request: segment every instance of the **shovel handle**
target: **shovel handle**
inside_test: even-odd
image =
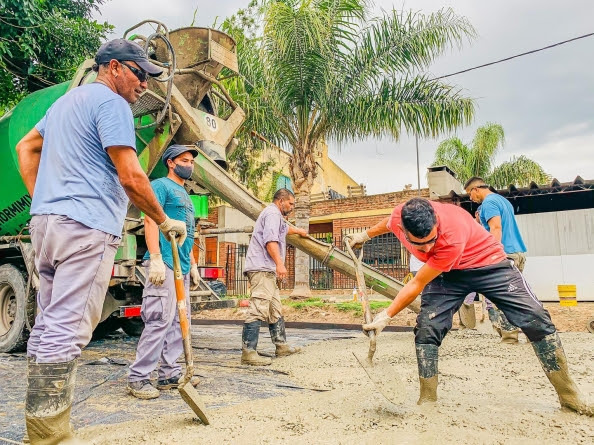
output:
[[[187,312],[184,281],[180,262],[178,249],[175,232],[169,232],[171,243],[173,262],[174,281],[177,305],[183,344],[186,363],[186,373],[184,376],[184,381],[188,374],[190,379],[193,374],[193,361],[191,343],[190,329],[187,317]]]
[[[351,257],[355,266],[355,272],[358,290],[364,314],[365,323],[368,324],[372,322],[372,318],[367,293],[362,264],[363,252],[363,247],[361,247],[358,258],[347,241],[345,245],[347,251]],[[367,331],[370,341],[368,357],[369,362],[371,362],[376,349],[376,338],[375,331]]]

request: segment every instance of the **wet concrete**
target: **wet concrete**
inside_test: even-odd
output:
[[[84,350],[79,363],[72,416],[72,421],[76,429],[87,426],[118,423],[160,415],[191,412],[176,390],[163,391],[157,400],[139,400],[129,395],[126,390],[128,366],[134,359],[137,339],[118,332],[106,339],[92,342]],[[192,326],[192,342],[194,349],[195,374],[202,379],[197,391],[206,401],[207,408],[218,408],[254,400],[284,395],[290,392],[307,392],[311,389],[301,389],[283,372],[271,369],[245,366],[240,364],[241,326]],[[5,439],[20,441],[24,433],[24,406],[26,383],[26,358],[24,353],[12,354],[0,353],[0,443]],[[351,338],[359,334],[353,331],[301,329],[288,331],[288,341],[298,346],[304,346],[321,340]],[[261,328],[259,348],[262,353],[273,354],[274,350],[267,328]]]

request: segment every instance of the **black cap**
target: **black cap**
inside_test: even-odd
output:
[[[118,38],[104,43],[99,49],[94,60],[98,64],[106,63],[113,59],[120,61],[133,61],[143,70],[150,75],[154,77],[159,76],[163,71],[163,69],[149,62],[147,55],[143,48],[135,42],[126,39]]]
[[[165,151],[162,157],[163,164],[167,167],[167,160],[176,158],[178,156],[186,152],[190,152],[195,158],[199,154],[197,150],[191,146],[179,145],[174,144],[168,147]]]

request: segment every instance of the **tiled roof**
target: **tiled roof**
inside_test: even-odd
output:
[[[580,176],[578,176],[571,182],[560,183],[555,177],[550,184],[539,185],[533,182],[527,187],[519,188],[512,184],[508,188],[496,190],[490,186],[491,191],[495,192],[503,196],[508,198],[524,196],[550,194],[554,194],[587,190],[594,190],[594,180],[585,180]],[[459,194],[452,190],[449,194],[440,196],[439,199],[444,200],[465,201],[470,200],[467,193]]]

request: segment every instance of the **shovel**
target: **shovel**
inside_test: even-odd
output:
[[[194,372],[191,342],[191,337],[187,314],[185,292],[183,277],[181,270],[177,243],[175,237],[175,232],[170,232],[173,261],[174,280],[178,312],[182,336],[186,366],[185,373],[179,383],[178,389],[182,398],[190,407],[204,425],[209,425],[209,420],[207,416],[205,406],[198,393],[190,382]]]
[[[353,351],[355,358],[381,395],[390,402],[396,404],[402,401],[404,394],[402,382],[398,379],[397,374],[388,363],[375,362],[374,364],[373,359],[376,349],[376,336],[375,331],[367,331],[370,341],[367,357],[360,356]],[[371,311],[368,298],[362,265],[363,252],[363,248],[361,248],[358,258],[355,254],[347,241],[345,245],[347,251],[350,255],[354,262],[359,296],[363,310],[365,323],[368,324],[372,322]]]

